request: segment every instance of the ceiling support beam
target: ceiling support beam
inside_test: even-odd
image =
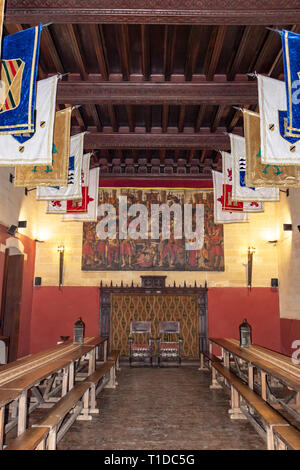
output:
[[[139,24],[175,24],[238,25],[250,25],[291,24],[300,23],[300,13],[298,0],[290,0],[286,3],[275,0],[255,0],[248,2],[241,0],[233,0],[226,2],[219,0],[191,0],[187,3],[180,0],[173,0],[165,3],[160,0],[152,0],[149,6],[149,0],[104,0],[90,0],[86,2],[78,2],[78,0],[66,0],[62,2],[39,0],[6,0],[6,10],[5,21],[11,23],[35,24],[51,22],[64,24],[71,23],[86,23]]]
[[[88,133],[85,137],[85,148],[94,149],[182,149],[186,149],[190,150],[195,149],[209,150],[213,149],[230,150],[230,142],[229,137],[222,132],[216,132],[212,133],[208,131],[199,133],[181,133],[175,134],[170,132],[156,133],[143,133],[139,130],[134,132],[126,133],[117,132],[113,133],[95,132]],[[241,135],[241,129],[235,129],[235,133]]]
[[[221,82],[217,81],[185,82],[180,83],[168,82],[161,82],[157,83],[147,82],[113,82],[73,81],[65,80],[58,83],[57,99],[59,104],[67,101],[74,104],[113,104],[120,105],[124,104],[139,105],[155,105],[159,104],[174,105],[195,105],[199,104],[222,105],[257,104],[258,100],[257,84],[256,81],[244,81]]]

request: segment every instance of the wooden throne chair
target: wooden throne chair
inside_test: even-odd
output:
[[[129,363],[131,367],[134,362],[145,362],[149,359],[150,364],[152,367],[153,351],[153,340],[151,333],[151,321],[131,321],[130,325],[129,346]],[[139,337],[142,339],[139,341]]]
[[[181,362],[181,355],[182,339],[180,335],[180,321],[159,321],[159,336],[157,339],[158,353],[157,359],[159,367],[162,361],[176,360],[180,366]]]

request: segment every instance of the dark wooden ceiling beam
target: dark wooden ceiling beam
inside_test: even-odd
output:
[[[87,113],[92,121],[93,121],[98,131],[101,131],[102,129],[102,124],[100,120],[99,115],[97,110],[96,105],[90,104],[91,105],[87,105],[85,109],[86,109]]]
[[[10,23],[46,23],[51,21],[57,23],[106,23],[123,24],[127,23],[138,24],[205,24],[212,25],[233,24],[237,25],[258,24],[266,25],[284,23],[291,24],[300,23],[299,1],[291,0],[286,4],[277,0],[254,0],[250,3],[243,0],[231,0],[229,4],[221,0],[191,0],[187,3],[180,0],[174,0],[167,2],[161,2],[161,0],[152,0],[149,6],[149,0],[104,0],[90,0],[83,4],[77,0],[65,0],[61,2],[52,1],[45,4],[45,0],[6,0],[6,11],[5,20]]]
[[[204,72],[208,81],[212,81],[218,64],[222,49],[227,29],[227,26],[224,25],[215,27],[212,33],[208,49],[212,50],[211,51],[211,56],[209,62],[205,64]]]
[[[213,121],[210,128],[211,132],[215,132],[218,128],[220,124],[221,119],[224,113],[225,107],[223,106],[219,106],[216,111]]]
[[[116,113],[114,107],[114,106],[109,104],[108,107],[108,112],[112,127],[112,128],[114,132],[118,132],[118,128],[119,128],[117,120]]]
[[[104,80],[109,80],[109,73],[107,57],[105,44],[104,37],[102,29],[102,25],[92,24],[90,27],[91,35],[96,55],[99,68],[101,75]]]
[[[134,132],[135,128],[135,123],[133,111],[132,106],[128,105],[126,105],[126,110],[128,119],[129,127],[130,132]]]
[[[164,35],[164,49],[163,72],[166,81],[169,81],[173,72],[174,56],[175,49],[176,35],[177,27],[175,26],[166,25]]]
[[[184,128],[185,118],[186,109],[184,105],[180,106],[178,122],[178,130],[179,132],[183,132]]]
[[[129,39],[128,26],[125,24],[115,25],[115,30],[116,34],[117,44],[120,60],[122,73],[124,80],[129,81],[130,77],[130,62],[129,47],[130,49]]]
[[[142,55],[141,66],[144,79],[144,80],[148,81],[150,79],[151,71],[151,59],[150,38],[150,26],[148,25],[143,25],[145,24],[141,25],[141,39]]]
[[[151,132],[152,124],[152,110],[151,106],[147,106],[145,110],[145,122],[146,132]]]
[[[62,63],[57,50],[54,44],[51,33],[48,27],[44,27],[42,31],[41,38],[41,46],[40,44],[41,51],[41,55],[48,54],[57,72],[64,73],[65,71],[64,67]]]
[[[198,112],[195,128],[195,132],[199,132],[201,127],[203,123],[204,118],[206,110],[206,106],[205,105],[201,105]]]
[[[230,150],[230,142],[229,137],[222,132],[218,132],[212,133],[208,131],[199,133],[181,133],[175,134],[170,132],[160,133],[142,133],[136,130],[134,133],[125,133],[121,132],[111,133],[102,132],[98,133],[92,132],[85,136],[85,147],[92,149],[159,149],[185,149],[189,150],[196,149],[205,149],[209,150],[213,149]],[[241,135],[243,130],[235,128],[235,133]]]
[[[192,80],[193,75],[195,70],[199,50],[201,43],[200,39],[201,27],[192,26],[190,32],[188,41],[186,61],[185,64],[185,79],[188,81]]]
[[[75,31],[74,26],[68,23],[67,27],[70,39],[70,45],[75,59],[80,72],[80,77],[81,75],[82,80],[87,80],[88,77],[81,53],[77,39]]]
[[[245,80],[230,82],[224,81],[179,82],[164,82],[160,83],[144,82],[101,82],[83,81],[79,82],[63,81],[58,84],[57,99],[59,103],[64,103],[66,100],[75,104],[110,104],[153,105],[157,104],[182,105],[213,104],[220,105],[244,104],[242,103],[256,104],[258,100],[257,83],[250,81],[246,78]]]
[[[168,126],[169,110],[169,106],[167,105],[163,105],[162,112],[162,132],[166,133],[167,131]]]
[[[229,68],[227,75],[227,79],[230,80],[228,81],[233,80],[236,74],[239,70],[241,62],[244,56],[246,48],[246,44],[247,44],[250,37],[252,31],[252,27],[250,26],[246,26],[243,31],[242,37],[239,41],[238,49],[237,50],[232,63]]]

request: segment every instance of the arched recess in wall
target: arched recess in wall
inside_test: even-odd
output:
[[[8,248],[9,256],[16,255],[20,255],[20,254],[24,255],[24,259],[26,262],[27,258],[27,254],[24,251],[24,246],[23,244],[18,238],[14,237],[8,237],[6,240],[5,244],[2,243],[0,247],[0,251],[4,253]]]

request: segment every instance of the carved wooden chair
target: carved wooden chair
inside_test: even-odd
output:
[[[151,335],[151,321],[131,321],[130,325],[129,346],[129,362],[131,367],[134,360],[140,361],[144,361],[149,358],[150,363],[152,367],[153,349],[153,339]],[[142,341],[138,342],[137,335],[142,335]]]
[[[160,363],[164,360],[174,359],[177,360],[179,365],[181,364],[181,351],[182,339],[180,335],[180,321],[159,321],[159,337],[157,338],[158,350],[158,366],[160,366]]]

